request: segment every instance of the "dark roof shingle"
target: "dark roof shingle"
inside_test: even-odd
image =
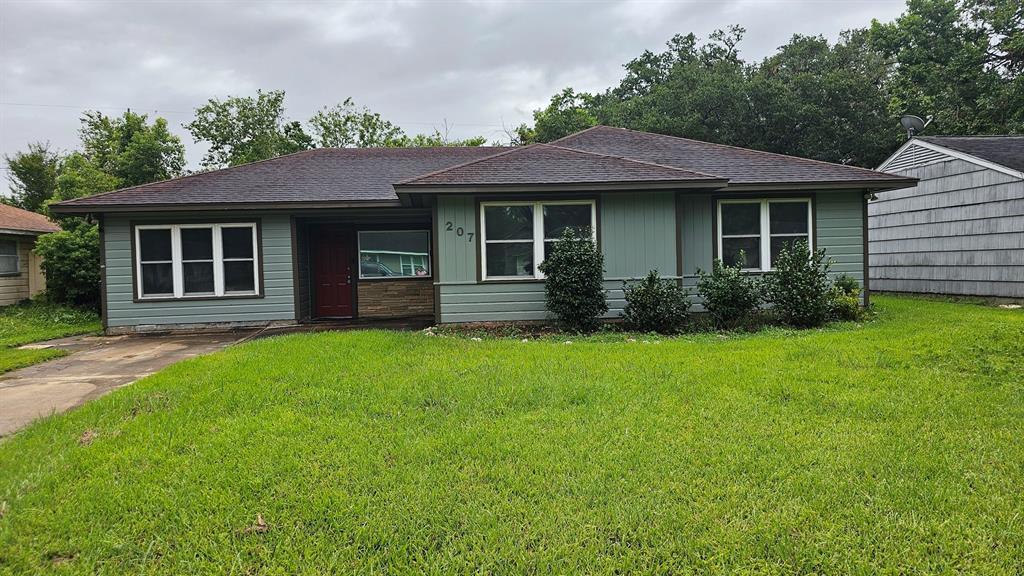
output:
[[[927,137],[918,137],[919,140],[948,148],[999,164],[1011,169],[1024,172],[1024,136],[931,136]]]
[[[61,228],[51,221],[45,216],[37,213],[28,211],[12,206],[6,204],[0,203],[0,230],[10,230],[22,232],[43,233],[58,232]]]
[[[546,144],[535,144],[505,152],[396,183],[402,186],[468,186],[619,183],[689,182],[717,182],[724,183],[724,179],[673,167]]]
[[[597,126],[554,141],[557,145],[577,149],[632,158],[728,178],[730,184],[756,184],[871,181],[878,182],[903,179],[901,177],[862,168],[676,137],[607,126]]]

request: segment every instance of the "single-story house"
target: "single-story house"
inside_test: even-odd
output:
[[[876,192],[877,199],[869,203],[869,274],[872,287],[883,291],[967,295],[1016,299],[1024,298],[1024,136],[987,136],[965,137],[914,137],[882,163],[878,170],[901,176],[919,179],[918,185],[904,189]]]
[[[767,271],[784,243],[803,238],[835,259],[834,271],[866,281],[866,195],[915,184],[915,179],[877,171],[625,129],[597,126],[550,143],[516,147],[320,149],[58,203],[51,209],[63,214],[91,214],[102,226],[103,319],[109,332],[301,323],[322,319],[428,317],[439,323],[546,319],[543,278],[538,266],[550,245],[568,227],[590,227],[604,254],[611,317],[622,313],[624,280],[642,277],[651,269],[693,287],[698,269],[710,270],[713,257],[741,263],[752,272]]]
[[[45,289],[45,280],[41,270],[41,258],[33,252],[37,237],[43,234],[58,231],[59,227],[44,216],[8,205],[0,203],[0,306],[10,305],[34,296]]]

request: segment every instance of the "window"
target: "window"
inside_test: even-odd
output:
[[[256,225],[252,223],[236,224],[145,225],[135,227],[136,238],[138,290],[139,298],[172,298],[212,296],[258,295],[258,268],[256,258]]]
[[[550,252],[553,242],[559,239],[566,229],[580,230],[589,229],[596,241],[596,207],[594,201],[559,201],[555,202],[514,202],[481,204],[482,237],[483,241],[482,260],[483,275],[485,279],[515,279],[544,278],[537,266]]]
[[[18,244],[17,240],[9,239],[0,239],[0,274],[5,275],[15,275],[20,273],[20,264],[18,250]]]
[[[413,230],[409,231],[359,231],[360,279],[389,278],[429,277],[431,273],[430,266],[430,232],[425,230]]]
[[[747,270],[767,271],[773,269],[773,263],[783,248],[798,240],[804,240],[811,249],[811,203],[809,199],[764,200],[721,200],[718,205],[718,252],[723,262],[728,265],[738,265]]]

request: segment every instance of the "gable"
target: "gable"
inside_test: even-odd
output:
[[[910,141],[880,166],[879,170],[891,173],[898,173],[921,167],[926,165],[955,160],[956,158],[940,150],[919,145],[916,141]]]

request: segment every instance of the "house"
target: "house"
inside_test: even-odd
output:
[[[834,271],[866,280],[866,194],[914,185],[915,179],[865,169],[599,125],[551,143],[509,148],[429,148],[319,149],[58,203],[51,208],[63,214],[90,214],[102,224],[103,316],[108,332],[303,323],[321,319],[431,316],[438,323],[546,319],[543,279],[538,267],[552,241],[568,227],[590,227],[604,253],[610,317],[622,313],[624,280],[642,277],[651,269],[693,287],[698,269],[709,270],[714,257],[743,264],[753,272],[767,271],[783,244],[803,238],[835,259]]]
[[[884,291],[970,295],[1017,299],[1024,298],[1024,136],[996,136],[954,137],[943,136],[912,138],[880,166],[879,170],[901,176],[919,178],[915,187],[876,193],[877,199],[869,203],[869,274],[872,287]]]
[[[33,251],[37,237],[43,234],[58,231],[59,227],[42,215],[0,203],[0,306],[13,304],[31,297],[45,289],[45,282],[41,269],[41,259]]]

